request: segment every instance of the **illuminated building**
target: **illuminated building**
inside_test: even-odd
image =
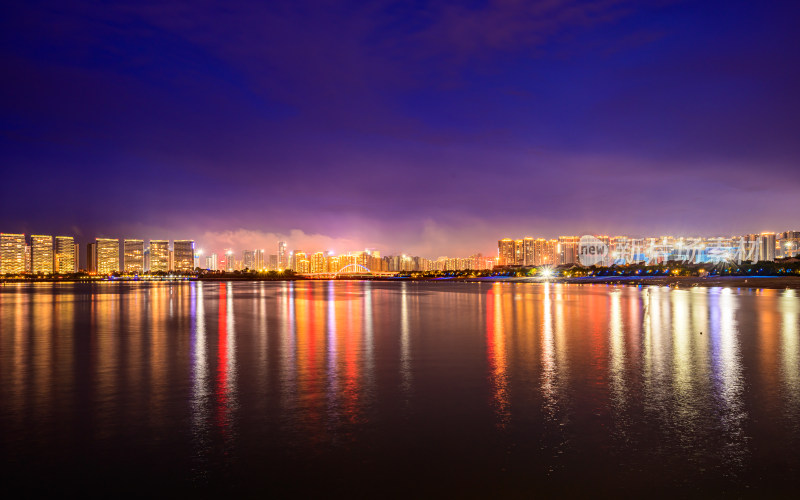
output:
[[[310,263],[310,273],[322,273],[327,272],[325,254],[322,252],[317,252],[312,255]]]
[[[742,260],[754,262],[760,260],[760,235],[756,234],[747,234],[740,238],[740,245],[739,245],[742,256]]]
[[[759,249],[758,258],[759,261],[774,261],[776,254],[776,237],[775,233],[769,233],[765,232],[760,235],[758,241],[758,245]]]
[[[800,231],[787,231],[780,234],[777,243],[780,253],[778,253],[784,257],[797,257],[800,253]]]
[[[145,247],[144,251],[143,260],[144,271],[149,273],[150,269],[150,251],[149,247]]]
[[[24,258],[25,272],[31,272],[32,262],[32,250],[30,245],[26,245],[25,248],[25,256]]]
[[[218,253],[213,253],[205,257],[205,268],[214,271],[218,270]]]
[[[531,266],[535,265],[535,242],[534,238],[530,237],[524,237],[523,240],[523,260],[522,264],[527,266]]]
[[[73,273],[77,271],[78,267],[76,263],[77,250],[77,246],[74,242],[74,238],[67,236],[55,236],[55,248],[54,271],[61,273]]]
[[[287,243],[284,241],[278,241],[277,265],[278,269],[284,269],[290,266],[288,262],[286,254]]]
[[[514,241],[514,258],[513,265],[523,265],[524,261],[524,245],[522,239],[518,239]]]
[[[264,270],[266,266],[265,261],[265,249],[259,249],[255,250],[254,259],[254,269],[259,270]]]
[[[96,251],[97,273],[107,275],[120,270],[119,259],[119,240],[107,238],[96,238]]]
[[[250,270],[254,269],[255,254],[255,250],[243,250],[243,265],[245,269],[250,269]]]
[[[334,256],[330,256],[327,260],[327,265],[329,272],[335,273],[336,271],[337,273],[339,269],[341,269],[339,257]]]
[[[294,270],[298,273],[310,273],[310,262],[308,261],[304,252],[293,252],[295,262],[294,266]]]
[[[577,263],[578,249],[580,238],[576,236],[562,236],[558,238],[558,246],[559,264],[564,265],[571,265]]]
[[[125,273],[139,274],[144,272],[144,241],[140,239],[123,239],[123,264]]]
[[[94,243],[88,243],[86,250],[86,271],[90,273],[97,273],[97,246],[96,242]]]
[[[232,272],[236,269],[235,262],[233,255],[233,251],[231,249],[227,249],[225,253],[225,257],[224,268],[226,272]]]
[[[537,266],[548,265],[557,265],[557,240],[547,240],[543,238],[538,238],[533,241],[533,265]]]
[[[0,233],[0,274],[22,274],[25,270],[25,250],[26,244],[24,234],[16,234]]]
[[[53,237],[49,235],[31,235],[31,239],[32,265],[31,270],[35,273],[40,273],[49,274],[53,273],[54,256],[53,245]]]
[[[150,265],[149,268],[150,272],[168,272],[170,269],[170,263],[169,240],[149,240]]]
[[[269,261],[268,266],[269,270],[278,270],[278,258],[277,254],[270,254],[269,257]]]
[[[172,270],[179,272],[190,272],[194,270],[194,266],[195,244],[194,240],[174,240],[173,245],[173,259]]]
[[[498,253],[499,265],[513,265],[515,260],[514,245],[514,241],[508,238],[505,238],[498,241]]]

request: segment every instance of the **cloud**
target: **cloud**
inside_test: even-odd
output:
[[[333,237],[316,233],[306,233],[299,229],[294,229],[285,234],[240,228],[235,230],[219,231],[206,231],[198,240],[198,245],[201,245],[206,253],[215,252],[222,252],[229,248],[239,252],[245,249],[265,249],[267,254],[277,254],[277,242],[282,241],[287,241],[287,251],[298,250],[309,252],[326,251],[330,250],[341,253],[363,249],[364,242],[348,238]]]

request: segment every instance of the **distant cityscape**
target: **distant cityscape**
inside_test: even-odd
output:
[[[787,231],[780,233],[768,232],[729,237],[684,237],[666,236],[639,238],[624,236],[562,236],[556,239],[550,239],[527,237],[520,239],[505,238],[498,241],[498,266],[565,266],[587,263],[581,254],[582,247],[599,247],[603,249],[602,253],[592,255],[591,263],[604,266],[634,264],[657,265],[673,261],[695,264],[730,262],[743,262],[774,261],[778,258],[796,257],[800,251],[800,231]],[[592,245],[587,245],[586,239],[591,240]]]
[[[301,250],[288,250],[287,241],[277,241],[274,253],[261,249],[246,249],[238,252],[231,248],[206,253],[196,245],[195,240],[171,240],[151,240],[133,239],[99,238],[82,246],[71,236],[33,235],[0,233],[0,274],[64,274],[82,272],[93,274],[188,273],[197,269],[223,272],[248,271],[293,271],[300,274],[318,274],[365,270],[373,272],[434,271],[438,270],[491,269],[497,265],[497,257],[489,257],[478,254],[462,258],[441,257],[434,259],[408,255],[381,256],[379,251],[369,249],[336,254],[331,251],[306,252]]]
[[[290,250],[286,241],[276,241],[273,254],[265,249],[225,250],[205,253],[196,247],[195,240],[152,240],[134,239],[98,238],[82,246],[71,236],[33,235],[0,233],[0,274],[65,274],[81,272],[100,275],[158,273],[191,273],[198,269],[213,272],[260,271],[293,271],[299,274],[318,274],[367,271],[372,272],[407,272],[485,270],[497,267],[588,265],[581,253],[585,252],[588,238],[592,243],[592,264],[603,266],[634,264],[657,265],[673,261],[697,264],[739,261],[755,262],[797,257],[800,252],[800,231],[786,231],[781,233],[764,233],[712,238],[667,236],[638,238],[626,236],[563,236],[552,239],[526,237],[518,239],[504,238],[498,241],[497,256],[485,256],[479,253],[464,257],[439,257],[435,259],[409,255],[381,256],[379,250],[369,249],[338,254],[331,251]]]

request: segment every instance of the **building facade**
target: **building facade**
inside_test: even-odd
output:
[[[245,268],[251,270],[255,269],[255,250],[243,250],[243,264]]]
[[[97,273],[106,275],[120,271],[119,252],[119,240],[110,238],[96,238],[96,251]]]
[[[138,274],[143,273],[145,269],[144,256],[144,240],[138,239],[124,239],[123,244],[123,264],[125,273]]]
[[[762,233],[759,237],[758,241],[759,249],[759,254],[758,261],[775,261],[776,253],[776,233]]]
[[[515,261],[514,240],[507,238],[505,238],[498,241],[498,265],[513,265]]]
[[[31,235],[31,269],[33,273],[38,273],[49,274],[53,273],[54,260],[53,237],[50,235]]]
[[[572,265],[577,263],[578,259],[578,249],[580,238],[576,236],[560,236],[558,240],[559,264],[564,265]]]
[[[55,236],[55,249],[54,272],[65,273],[72,273],[77,272],[79,267],[76,264],[76,258],[77,254],[76,249],[76,245],[74,242],[74,238],[69,236]]]
[[[169,272],[170,268],[170,259],[169,240],[149,240],[149,246],[150,264],[149,268],[150,272]]]
[[[18,234],[0,233],[0,274],[20,274],[25,272],[25,254],[26,242],[24,234]]]
[[[287,243],[284,241],[278,241],[277,261],[277,265],[278,269],[285,269],[289,266],[286,253]]]
[[[195,244],[194,240],[175,240],[173,243],[173,270],[180,272],[190,272],[194,270],[194,260]]]

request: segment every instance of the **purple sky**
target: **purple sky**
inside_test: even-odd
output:
[[[116,4],[26,1],[7,4],[0,19],[2,48],[0,231],[147,238],[194,238],[207,248],[273,247],[277,238],[288,238],[292,249],[342,251],[364,247],[429,256],[495,252],[497,238],[595,233],[715,235],[800,228],[800,3],[736,1],[458,2],[293,2],[121,2]]]

